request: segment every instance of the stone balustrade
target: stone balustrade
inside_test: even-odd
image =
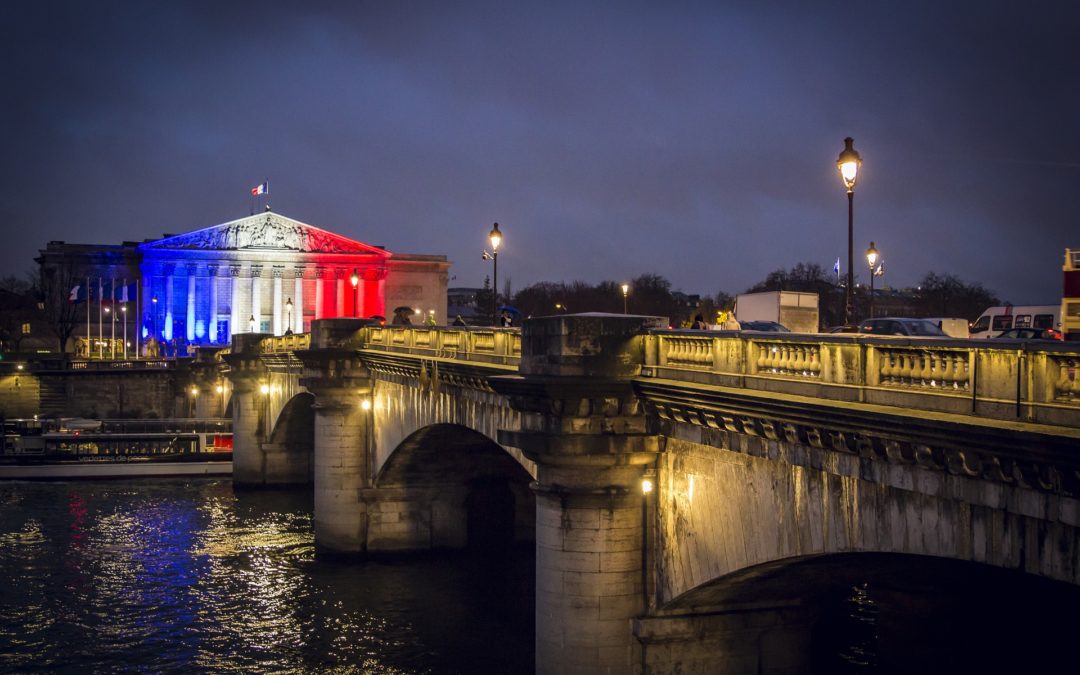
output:
[[[518,365],[521,357],[521,335],[518,329],[497,329],[478,327],[378,326],[368,326],[363,341],[364,348],[378,349],[433,358],[445,358],[502,365]]]
[[[1080,427],[1080,345],[1073,343],[1031,343],[843,335],[773,334],[653,330],[646,333],[641,376],[686,382],[925,410]],[[521,358],[521,335],[518,329],[468,327],[388,326],[366,325],[358,329],[356,345],[367,349],[504,366],[518,366]],[[263,354],[311,348],[309,334],[262,338]]]
[[[715,333],[656,330],[646,336],[645,362],[641,376],[839,400],[897,406],[909,408],[1080,427],[1080,343],[1032,343],[842,335]]]

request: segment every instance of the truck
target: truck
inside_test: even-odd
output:
[[[739,294],[736,298],[734,313],[739,323],[751,321],[769,321],[781,324],[792,332],[815,333],[819,331],[819,295],[814,293],[787,291],[771,291],[766,292]]]
[[[1063,269],[1063,292],[1060,310],[1061,331],[1065,341],[1080,341],[1080,248],[1066,248]]]

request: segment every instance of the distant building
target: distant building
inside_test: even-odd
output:
[[[86,321],[76,321],[75,339],[115,333],[111,320],[102,332],[99,319],[102,305],[121,307],[131,337],[139,343],[153,337],[166,344],[180,342],[196,345],[228,344],[233,334],[253,332],[276,334],[307,332],[314,318],[387,316],[387,307],[406,306],[434,310],[441,323],[446,315],[448,263],[445,256],[393,253],[269,211],[237,220],[155,240],[117,245],[88,245],[51,241],[37,259],[49,284],[70,286],[70,300],[88,308]]]

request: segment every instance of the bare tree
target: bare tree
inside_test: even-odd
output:
[[[38,283],[39,302],[47,323],[59,342],[59,352],[65,353],[70,339],[75,330],[83,306],[70,300],[72,290],[84,280],[74,265],[66,261],[62,261],[57,264],[40,265]]]

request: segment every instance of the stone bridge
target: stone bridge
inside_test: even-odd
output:
[[[321,551],[358,554],[534,540],[536,552],[536,651],[538,673],[805,672],[812,666],[810,645],[829,620],[811,599],[859,580],[927,579],[953,568],[990,585],[1007,573],[1072,594],[1080,583],[1080,354],[1076,346],[878,337],[662,330],[656,318],[616,315],[571,315],[528,320],[522,329],[385,327],[345,318],[315,321],[312,334],[280,337],[241,334],[222,360],[233,385],[234,479],[238,485],[314,484],[316,542]]]

